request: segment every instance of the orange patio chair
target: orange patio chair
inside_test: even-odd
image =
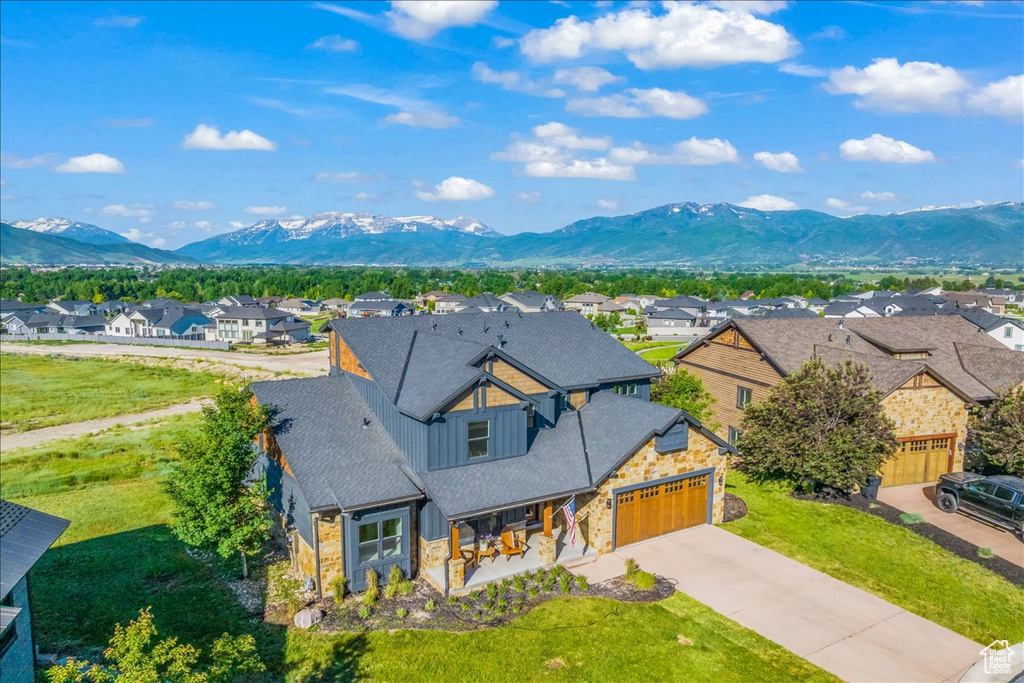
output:
[[[501,554],[505,556],[507,562],[511,555],[516,555],[522,557],[526,548],[512,529],[508,528],[503,530],[500,537],[501,541]]]

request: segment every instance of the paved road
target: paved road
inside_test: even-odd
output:
[[[22,448],[33,447],[57,440],[77,437],[102,431],[118,425],[129,425],[155,419],[200,411],[203,402],[198,399],[192,401],[146,412],[97,419],[21,432],[14,432],[0,436],[0,454]]]
[[[925,521],[980,547],[990,548],[995,554],[1024,568],[1024,543],[1010,532],[961,513],[951,514],[941,511],[934,503],[935,495],[934,484],[915,485],[880,489],[878,496],[879,500],[905,512],[921,514]]]
[[[322,375],[328,372],[328,349],[308,352],[288,354],[234,352],[213,350],[104,344],[38,345],[5,342],[0,345],[0,351],[39,355],[60,354],[79,356],[142,356],[166,358],[198,358],[217,361],[244,367],[262,368],[273,371],[285,371],[307,375]]]
[[[677,588],[740,624],[755,631],[844,680],[856,683],[954,681],[980,658],[981,645],[870,594],[717,527],[703,526],[634,545],[572,569],[595,582],[623,574],[625,557],[633,557],[643,569],[677,580]]]

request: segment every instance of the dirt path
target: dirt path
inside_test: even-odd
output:
[[[0,435],[0,454],[22,448],[33,447],[57,440],[78,437],[102,431],[118,425],[129,425],[155,419],[196,412],[202,408],[202,400],[198,399],[189,402],[174,405],[164,408],[140,413],[103,418],[37,429],[24,432],[16,432]]]
[[[105,357],[110,356],[137,356],[174,359],[199,359],[249,368],[311,376],[324,375],[329,371],[327,349],[298,354],[267,353],[263,354],[211,350],[105,344],[38,345],[5,341],[0,346],[0,351],[36,355],[60,354],[64,355]]]

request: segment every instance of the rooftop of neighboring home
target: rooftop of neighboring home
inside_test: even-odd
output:
[[[408,306],[404,303],[399,301],[387,300],[358,300],[349,305],[349,311],[390,311],[400,307],[405,308]]]
[[[508,304],[490,292],[484,292],[475,296],[466,299],[464,303],[469,306],[474,306],[483,309],[489,308],[498,309],[502,309],[507,308]]]
[[[659,299],[655,301],[653,305],[658,308],[688,308],[705,309],[709,304],[705,300],[695,297],[682,295],[678,296]]]
[[[0,556],[4,557],[0,565],[0,599],[5,599],[14,588],[70,524],[68,520],[57,517],[8,501],[0,500]]]
[[[1024,321],[1017,319],[999,316],[979,308],[971,308],[967,309],[959,309],[954,312],[960,316],[967,320],[982,330],[988,332],[1002,327],[1007,324],[1011,324],[1017,327],[1024,329]]]
[[[600,313],[606,313],[619,312],[627,310],[623,304],[613,300],[609,300],[597,305],[596,310]]]
[[[102,328],[106,322],[106,317],[100,314],[88,315],[80,315],[51,312],[42,313],[31,312],[13,316],[22,320],[26,328],[58,327],[82,329],[89,328]]]
[[[6,313],[10,312],[31,311],[40,311],[46,308],[46,302],[23,302],[11,299],[0,299],[0,312]]]
[[[347,306],[350,302],[343,298],[331,298],[323,301],[323,305],[331,307],[332,306]]]
[[[149,308],[157,308],[180,307],[184,306],[184,303],[175,299],[161,297],[141,302],[141,306]]]
[[[600,304],[610,299],[606,296],[605,295],[592,292],[587,292],[564,299],[564,303],[593,304]]]
[[[267,308],[260,306],[249,307],[237,306],[218,306],[220,313],[215,315],[215,319],[236,319],[259,320],[279,320],[284,318],[291,317],[290,313],[271,308]]]
[[[212,320],[197,309],[187,308],[162,309],[163,315],[152,325],[157,329],[166,329],[172,334],[184,334],[194,325],[202,327],[212,324]]]
[[[646,315],[649,320],[696,320],[696,316],[684,310],[676,308],[672,308],[659,311],[656,310]]]
[[[242,294],[240,295],[231,295],[220,298],[217,303],[229,306],[256,306],[260,304],[256,299],[249,295]]]
[[[944,291],[940,296],[945,299],[954,301],[961,307],[988,307],[994,305],[1003,305],[1005,302],[1005,297],[997,296],[974,292],[951,292]]]
[[[808,319],[821,318],[818,314],[807,308],[781,308],[767,309],[757,314],[753,317],[759,317],[763,319]]]
[[[384,301],[392,299],[391,295],[377,291],[373,291],[360,294],[354,297],[355,301],[359,302],[368,301]]]
[[[538,308],[544,305],[549,298],[553,299],[552,295],[545,294],[535,290],[510,291],[501,298],[513,300],[519,304],[526,307],[534,307]]]
[[[461,302],[465,301],[470,297],[460,294],[444,294],[440,295],[436,298],[436,302]]]
[[[822,356],[834,361],[847,357],[868,364],[881,391],[888,392],[906,381],[906,373],[914,374],[924,365],[972,400],[985,401],[1024,381],[1024,354],[1008,349],[959,316],[919,316],[837,320],[824,318],[783,320],[748,318],[736,319],[722,327],[735,326],[783,376],[793,372],[811,357]],[[682,350],[676,358],[683,358],[700,344]],[[927,354],[925,358],[900,358],[904,355]]]
[[[265,296],[256,298],[257,303],[262,305],[267,306],[271,304],[275,304],[280,301],[284,300],[284,297],[276,296]]]
[[[62,312],[71,313],[75,312],[79,309],[91,309],[95,307],[92,301],[84,300],[63,300],[61,301],[54,301],[47,304],[47,308],[55,311]]]
[[[314,302],[302,299],[286,299],[276,303],[276,308],[281,309],[294,309],[298,310],[305,309],[315,306]]]

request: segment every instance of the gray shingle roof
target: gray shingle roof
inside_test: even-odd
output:
[[[1002,317],[979,308],[972,308],[970,309],[957,309],[956,313],[986,332],[1001,327],[1007,323],[1011,323],[1020,326],[1024,326],[1021,322],[1013,319]]]
[[[509,292],[502,296],[513,300],[526,307],[537,308],[541,307],[550,296],[535,290],[517,291]]]
[[[15,586],[71,523],[67,520],[7,501],[0,500],[0,599],[5,598]]]
[[[451,316],[409,316],[390,318],[333,320],[327,324],[338,332],[359,359],[363,367],[392,399],[407,364],[414,332],[498,348],[519,363],[564,388],[591,387],[606,381],[658,376],[659,371],[575,312],[554,312],[544,315],[522,314],[513,312],[466,314]]]
[[[594,394],[589,402],[578,411],[581,417],[588,449],[592,473],[595,483],[602,480],[617,466],[623,458],[652,437],[655,432],[663,432],[686,415],[682,410],[632,397],[622,396],[609,392],[599,392]]]
[[[665,310],[653,312],[647,315],[647,319],[695,320],[696,316],[681,309],[671,308]]]
[[[228,306],[218,306],[221,313],[217,318],[232,319],[278,320],[290,317],[290,313],[270,308],[258,307]]]
[[[507,308],[509,304],[495,296],[489,292],[485,292],[478,295],[466,299],[464,303],[469,306],[474,306],[480,308],[495,308],[501,310]]]
[[[274,430],[276,439],[308,504],[313,508],[336,506],[347,509],[417,496],[421,492],[403,472],[404,457],[347,376],[347,375],[258,382],[251,387],[260,404],[274,406]]]

